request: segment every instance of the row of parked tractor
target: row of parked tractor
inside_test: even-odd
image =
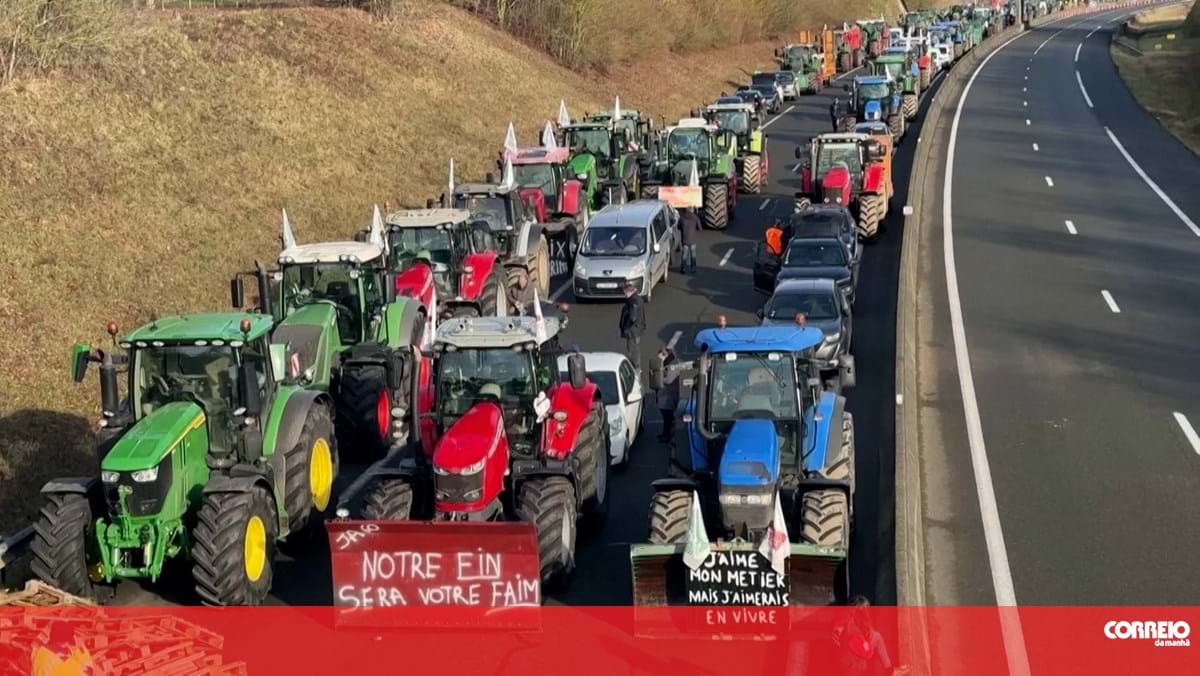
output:
[[[563,105],[533,146],[521,147],[511,126],[492,173],[479,182],[457,182],[452,160],[446,192],[419,208],[373,209],[369,224],[345,240],[301,244],[285,211],[276,261],[235,274],[228,285],[232,310],[159,317],[126,333],[110,322],[111,346],[74,345],[70,367],[76,383],[95,365],[101,386],[97,476],[49,481],[31,547],[35,575],[71,594],[103,600],[120,579],[157,580],[169,566],[190,566],[199,601],[217,605],[262,603],[270,591],[277,552],[286,541],[301,546],[348,516],[374,523],[438,522],[437,533],[452,533],[455,523],[519,522],[533,535],[541,580],[564,582],[574,568],[577,524],[600,524],[608,510],[614,429],[609,412],[584,356],[559,345],[567,309],[548,304],[552,259],[567,259],[577,297],[615,295],[629,281],[646,299],[670,268],[680,209],[695,208],[708,229],[726,228],[739,194],[761,192],[768,169],[762,116],[785,99],[828,85],[845,52],[853,68],[862,44],[875,77],[914,97],[928,85],[920,65],[935,42],[935,27],[907,23],[896,29],[872,20],[779,50],[780,72],[754,75],[750,96],[718,101],[671,125],[620,105],[574,120]],[[791,603],[827,603],[845,575],[853,488],[853,425],[839,389],[853,385],[849,324],[859,252],[857,235],[874,237],[891,196],[889,128],[865,114],[848,132],[817,136],[805,150],[794,237],[826,237],[819,245],[792,240],[783,254],[755,268],[755,285],[779,295],[778,279],[806,276],[834,307],[807,311],[813,324],[705,330],[696,336],[699,360],[672,367],[682,371],[679,477],[656,483],[650,517],[651,544],[634,546],[635,603],[678,602],[677,587],[663,588],[688,540],[715,540],[715,551],[755,550],[768,532],[813,566],[791,566]],[[641,260],[611,280],[587,271],[585,258],[607,254]],[[763,310],[764,324],[786,317],[782,300],[771,300]],[[841,254],[837,273],[796,274],[826,261]],[[660,363],[648,383],[661,389],[671,377]],[[968,34],[971,12],[947,35]],[[487,539],[460,543],[465,549],[490,548]]]

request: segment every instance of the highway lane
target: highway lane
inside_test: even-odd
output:
[[[962,106],[954,154],[951,221],[938,224],[937,241],[951,228],[952,251],[965,340],[955,343],[945,287],[935,297],[937,321],[927,343],[936,346],[942,454],[928,459],[945,514],[956,518],[954,557],[931,558],[930,603],[992,604],[1004,598],[1006,580],[996,564],[998,551],[1012,572],[1007,590],[1020,604],[1194,604],[1200,596],[1191,554],[1200,544],[1200,526],[1186,516],[1200,507],[1200,459],[1176,413],[1198,422],[1195,394],[1200,361],[1193,342],[1200,329],[1194,310],[1200,299],[1194,280],[1200,237],[1186,224],[1200,216],[1200,162],[1133,102],[1106,53],[1114,20],[1131,9],[1063,20],[1021,36],[984,65]],[[973,442],[963,423],[964,407],[977,406],[982,435]],[[991,508],[983,494],[992,489],[1001,532],[985,533],[981,525]],[[956,353],[968,348],[972,388],[960,385]],[[1175,207],[1168,205],[1118,148],[1106,127]],[[971,462],[982,449],[991,472],[980,475]],[[930,269],[944,275],[940,246]]]
[[[894,163],[896,196],[881,237],[866,248],[858,289],[854,351],[858,369],[858,385],[849,395],[849,410],[855,414],[857,437],[855,527],[851,553],[851,592],[866,595],[876,603],[895,604],[894,542],[894,359],[895,289],[898,272],[903,202],[918,128],[913,126]],[[786,218],[792,209],[792,195],[799,185],[793,148],[815,134],[829,131],[828,107],[834,96],[844,96],[840,81],[822,95],[804,96],[768,122],[769,182],[760,196],[740,195],[735,218],[727,230],[701,233],[697,275],[685,276],[673,269],[669,281],[657,287],[647,310],[648,326],[643,345],[644,359],[672,339],[683,354],[695,353],[691,343],[697,330],[714,325],[718,315],[725,314],[732,325],[755,323],[754,312],[766,298],[753,292],[750,275],[755,246],[771,218]],[[551,603],[584,604],[625,604],[631,601],[628,545],[647,539],[650,481],[667,476],[668,448],[653,439],[662,428],[652,395],[648,397],[645,430],[633,449],[628,467],[613,473],[610,515],[603,530],[579,534],[577,568],[570,585],[550,598]],[[279,561],[270,604],[324,604],[332,602],[327,548],[319,544],[289,548]],[[622,350],[617,330],[620,302],[576,303],[563,274],[554,279],[555,299],[573,305],[563,343],[587,350]],[[189,574],[177,571],[156,584],[121,583],[116,602],[128,604],[193,603]]]

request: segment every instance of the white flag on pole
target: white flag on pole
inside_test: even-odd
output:
[[[547,333],[545,321],[541,307],[537,288],[535,286],[533,296],[533,305],[535,320],[535,339],[539,345],[547,340]]]
[[[450,158],[449,162],[448,189],[447,198],[452,200],[455,188],[455,174],[454,159]]]
[[[435,340],[437,320],[437,289],[431,277],[430,282],[432,286],[431,299],[422,344],[422,350],[431,350]]]
[[[621,113],[619,96],[616,96],[614,102],[613,119],[614,124],[621,119]]]
[[[557,149],[557,144],[552,123],[547,121],[543,130],[541,140],[543,148],[547,150],[553,150]]]
[[[789,537],[786,522],[782,513],[781,502],[777,493],[775,500],[775,508],[773,520],[766,532],[758,550],[762,555],[770,560],[773,570],[781,576],[785,575],[785,562],[790,554]]]
[[[512,122],[509,123],[504,142],[504,150],[506,154],[515,156],[519,149],[516,137],[515,128]]]
[[[683,556],[683,561],[692,571],[702,565],[708,558],[712,550],[705,527],[698,492],[693,491],[692,506],[688,527],[687,540]]]
[[[369,234],[369,242],[381,246],[385,246],[384,231],[384,223],[381,210],[377,204],[373,208],[372,222]]]
[[[506,190],[511,189],[515,187],[515,178],[511,158],[506,158],[504,166],[502,181],[500,187],[501,189]]]
[[[560,105],[556,121],[558,126],[560,129],[571,124],[571,120],[564,100],[560,100]]]
[[[288,249],[295,248],[297,244],[286,209],[282,209],[282,232],[283,248]]]

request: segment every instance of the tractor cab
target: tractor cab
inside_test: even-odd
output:
[[[494,267],[502,278],[496,281],[497,288],[506,294],[505,309],[529,303],[535,289],[543,300],[548,296],[550,279],[549,247],[544,227],[537,219],[536,213],[540,195],[534,195],[522,188],[515,178],[516,165],[506,157],[502,182],[495,184],[493,175],[489,174],[483,183],[468,183],[456,185],[452,193],[452,208],[469,211],[473,220],[488,224],[490,239],[483,228],[475,229],[477,257],[492,251],[495,255],[486,274]],[[495,314],[508,314],[506,310]],[[493,315],[487,311],[480,315]]]
[[[873,163],[882,162],[884,149],[871,135],[855,133],[822,134],[811,139],[807,155],[797,148],[797,152],[802,162],[802,192],[820,197],[822,202],[848,204],[859,195],[867,167]]]
[[[469,257],[494,247],[490,225],[473,219],[471,213],[462,209],[413,209],[389,213],[385,220],[388,263],[389,269],[396,271],[397,294],[419,298],[428,309],[432,304],[432,291],[436,289],[437,296],[446,300],[458,296],[462,281],[463,269]]]
[[[886,76],[859,76],[854,79],[852,90],[852,103],[856,119],[860,121],[867,121],[871,122],[880,121],[886,122],[891,116],[901,114],[899,96],[893,92],[893,80]]]
[[[351,345],[373,340],[382,308],[394,297],[394,284],[389,294],[383,246],[368,242],[329,242],[292,246],[284,249],[277,258],[280,268],[277,274],[279,293],[278,307],[282,318],[311,314],[321,308],[331,308],[341,345]]]
[[[622,203],[638,193],[638,158],[644,151],[637,129],[641,122],[620,116],[615,123],[611,114],[603,114],[599,117],[594,115],[587,121],[572,124],[563,128],[565,145],[570,153],[569,172],[572,177],[584,183],[587,192],[595,197],[597,209],[611,203]]]
[[[624,144],[625,150],[638,153],[652,136],[654,131],[653,119],[636,110],[622,109],[614,119],[613,111],[603,111],[586,115],[584,121],[611,125],[614,137]]]
[[[512,163],[515,181],[519,187],[519,193],[523,201],[530,205],[538,222],[547,223],[557,214],[577,214],[585,205],[581,204],[584,183],[569,174],[568,163],[571,153],[565,148],[538,148],[521,148],[515,153],[506,154],[506,158]]]
[[[722,156],[733,156],[737,148],[737,136],[733,129],[721,127],[701,118],[685,118],[666,130],[662,153],[662,158],[670,168],[670,185],[687,185],[693,163],[700,176],[707,174],[711,166],[717,163]]]
[[[754,107],[749,104],[741,103],[739,104],[714,104],[707,107],[704,112],[705,119],[716,128],[733,132],[737,137],[739,150],[743,152],[762,152],[762,132],[754,112]]]

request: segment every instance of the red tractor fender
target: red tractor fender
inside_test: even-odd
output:
[[[466,255],[463,260],[463,270],[460,281],[459,294],[464,300],[474,300],[480,297],[485,282],[491,274],[497,263],[498,254],[490,251]]]
[[[828,171],[822,179],[822,198],[824,202],[848,205],[850,199],[851,185],[850,175],[848,169],[842,166],[835,166]]]
[[[532,208],[539,222],[545,222],[547,218],[547,209],[544,195],[540,189],[535,187],[527,187],[519,189],[519,194],[520,200]]]
[[[544,422],[542,434],[542,451],[554,459],[563,459],[572,453],[575,447],[579,432],[590,411],[593,401],[598,397],[598,386],[589,381],[581,389],[576,389],[569,383],[560,383],[552,387],[548,393],[551,404],[551,416]],[[559,412],[566,414],[562,421],[556,419]]]
[[[434,277],[432,267],[423,261],[418,261],[396,276],[395,281],[397,295],[416,299],[426,308],[431,307],[434,290]]]
[[[885,194],[884,175],[884,168],[881,162],[874,162],[867,165],[864,175],[861,193],[876,193]]]
[[[499,495],[503,488],[503,480],[509,464],[509,451],[501,406],[491,401],[484,401],[474,405],[447,430],[438,441],[433,454],[432,463],[437,472],[435,483],[440,476],[462,475],[463,470],[483,462],[482,473],[482,489],[479,499],[469,502],[443,502],[435,497],[436,510],[440,512],[457,511],[480,511]]]
[[[558,212],[562,214],[575,215],[580,213],[581,205],[581,198],[583,186],[579,180],[570,179],[563,182],[559,198]],[[545,218],[539,218],[539,222],[546,222]]]

